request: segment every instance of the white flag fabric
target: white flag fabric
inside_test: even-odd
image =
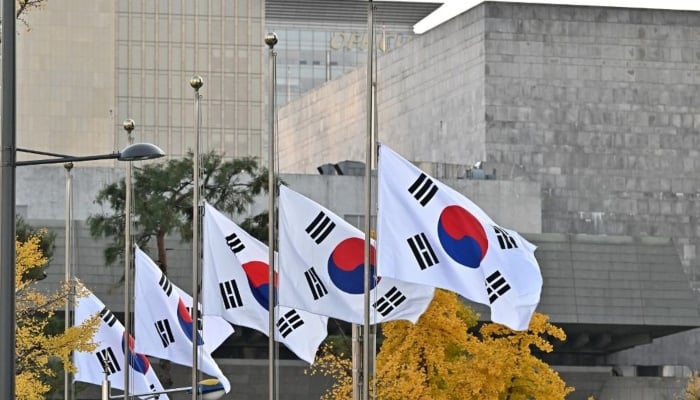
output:
[[[203,256],[202,299],[204,315],[217,315],[236,325],[249,327],[267,335],[269,331],[268,297],[269,279],[269,251],[267,246],[250,235],[208,203],[205,204],[203,242],[204,252]],[[275,311],[275,340],[281,342],[301,359],[312,364],[319,346],[327,335],[327,318],[304,311],[284,306],[276,306]]]
[[[538,263],[534,256],[535,246],[514,231],[501,227],[469,199],[423,172],[383,144],[379,149],[378,186],[378,275],[419,283],[428,284],[456,292],[473,301],[490,306],[492,320],[516,330],[526,330],[540,298],[542,279]]]
[[[86,296],[78,299],[75,309],[75,324],[79,325],[88,319],[99,314],[100,324],[92,340],[99,346],[92,352],[74,352],[73,357],[77,370],[74,376],[74,380],[97,385],[101,385],[106,376],[113,388],[124,390],[124,364],[123,339],[126,333],[123,326],[112,313],[94,294],[90,293]],[[133,351],[134,338],[130,339],[129,347],[132,351],[129,359],[130,381],[130,394],[142,394],[154,392],[159,392],[164,390],[148,359],[145,355]],[[167,395],[161,393],[160,398],[167,400]]]
[[[279,196],[279,303],[288,306],[358,324],[364,323],[364,290],[365,284],[364,257],[365,238],[363,232],[316,202],[282,185]],[[370,289],[370,323],[374,324],[394,320],[405,319],[415,323],[431,302],[434,292],[434,287],[400,281],[386,277],[371,280]],[[371,275],[375,276],[375,257],[374,244],[372,240],[370,253]]]
[[[195,325],[192,320],[191,313],[184,300],[180,295],[181,291],[169,281],[147,254],[135,247],[135,290],[134,299],[135,322],[136,350],[146,354],[186,366],[192,366],[192,330]],[[204,336],[198,332],[198,366],[201,371],[219,379],[228,394],[231,384],[204,346]]]

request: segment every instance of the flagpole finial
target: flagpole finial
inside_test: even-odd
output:
[[[196,75],[190,79],[190,85],[196,90],[200,89],[203,85],[204,84],[202,76]]]
[[[123,129],[129,134],[134,130],[135,126],[135,121],[132,119],[125,119],[123,122]]]
[[[278,38],[277,34],[273,32],[268,32],[265,36],[264,40],[266,45],[271,49],[275,48],[274,47],[278,42]]]

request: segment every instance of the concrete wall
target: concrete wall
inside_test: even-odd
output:
[[[377,58],[377,88],[378,140],[390,145],[408,159],[419,161],[435,161],[470,165],[484,158],[484,120],[483,15],[478,11],[461,19],[452,21],[442,26],[434,34],[415,37],[407,44],[409,51],[391,51]],[[367,129],[367,89],[365,68],[361,68],[307,93],[279,110],[279,135],[280,171],[294,173],[313,173],[320,164],[347,160],[365,161]]]

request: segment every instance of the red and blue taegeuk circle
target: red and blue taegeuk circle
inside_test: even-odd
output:
[[[365,243],[364,239],[354,237],[343,240],[335,247],[331,253],[328,260],[328,274],[333,284],[342,291],[351,294],[360,294],[364,293],[364,247]],[[375,250],[373,245],[370,249],[370,272],[371,276],[375,276]],[[376,286],[376,282],[372,280],[370,290]]]
[[[257,302],[268,311],[269,293],[269,266],[267,263],[260,261],[251,261],[243,264],[242,266],[245,273],[252,293]],[[274,278],[275,300],[277,297],[277,271],[274,274]]]
[[[438,224],[437,228],[439,241],[446,253],[455,261],[460,264],[470,268],[478,268],[486,255],[488,248],[488,239],[484,230],[478,219],[468,211],[461,207],[456,205],[452,205],[443,209],[438,220]]]
[[[128,355],[129,363],[132,369],[141,374],[145,375],[150,368],[150,363],[148,359],[145,355],[140,353],[134,352],[134,338],[129,334],[128,347]],[[122,337],[122,350],[124,347],[124,340],[126,336],[126,332],[123,332]]]
[[[187,338],[191,341],[193,330],[194,325],[192,320],[190,311],[187,308],[181,298],[179,300],[178,298],[177,316],[180,327],[185,334]],[[200,334],[197,332],[197,345],[203,345],[203,340]]]

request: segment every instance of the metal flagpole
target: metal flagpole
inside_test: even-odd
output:
[[[132,191],[132,161],[126,163],[125,190],[125,202],[124,209],[125,211],[124,246],[124,328],[125,328],[123,341],[124,361],[124,397],[129,400],[130,378],[130,357],[129,344],[131,332],[131,286],[132,244],[131,235]],[[133,141],[132,132],[135,127],[134,120],[128,119],[123,122],[123,128],[127,132],[129,146]]]
[[[371,260],[370,256],[371,242],[370,232],[371,228],[371,175],[373,144],[373,96],[374,44],[374,3],[368,0],[368,46],[367,79],[367,140],[365,170],[365,214],[364,229],[365,233],[364,254],[364,321],[362,333],[363,342],[362,347],[362,400],[369,400],[370,354],[370,285],[372,277],[371,270]]]
[[[268,195],[269,200],[268,207],[268,231],[269,265],[268,300],[269,330],[268,334],[269,362],[269,399],[273,400],[277,398],[277,378],[275,361],[276,357],[275,336],[275,276],[274,272],[275,268],[274,246],[275,232],[275,199],[276,189],[274,168],[275,154],[275,122],[276,114],[275,110],[276,96],[276,54],[274,47],[278,41],[276,33],[266,33],[264,40],[269,49],[270,57],[270,100],[269,142],[268,144],[269,148]]]
[[[198,330],[198,311],[199,297],[200,267],[199,241],[200,219],[199,213],[200,187],[199,181],[200,171],[199,167],[200,151],[200,98],[199,90],[203,85],[203,79],[199,76],[193,76],[190,81],[190,85],[195,89],[195,113],[194,117],[195,121],[195,147],[193,161],[193,226],[192,231],[193,261],[192,266],[193,270],[192,293],[193,298],[191,312],[194,329],[192,331],[192,370],[191,379],[193,388],[197,388],[198,366],[197,342]],[[192,390],[192,400],[197,400],[197,390]]]
[[[65,207],[65,247],[64,270],[64,279],[66,284],[72,285],[72,260],[71,256],[72,236],[72,175],[71,171],[74,165],[71,161],[63,165],[66,172]],[[64,310],[64,325],[65,331],[68,331],[72,323],[70,315],[71,307],[71,301],[73,300],[72,291],[66,302]],[[71,386],[70,373],[67,369],[64,373],[64,399],[68,400],[72,398],[71,393]]]

